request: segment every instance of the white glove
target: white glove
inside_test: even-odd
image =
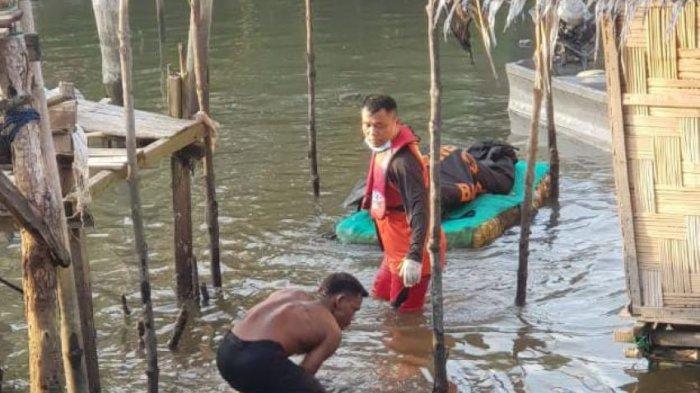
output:
[[[422,263],[411,259],[405,258],[401,263],[399,270],[399,275],[403,278],[403,282],[405,287],[411,287],[418,283],[421,279],[422,267]]]

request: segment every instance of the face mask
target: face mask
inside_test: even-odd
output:
[[[378,147],[372,146],[365,138],[365,144],[375,153],[379,153],[384,151],[390,148],[391,146],[391,141],[388,141],[384,144]]]

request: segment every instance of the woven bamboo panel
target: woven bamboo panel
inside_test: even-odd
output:
[[[700,320],[700,50],[697,45],[700,34],[700,7],[697,0],[687,3],[674,28],[670,30],[672,15],[671,7],[663,6],[658,2],[648,8],[638,10],[620,53],[622,67],[623,87],[622,95],[627,163],[642,304],[646,307],[695,309]]]

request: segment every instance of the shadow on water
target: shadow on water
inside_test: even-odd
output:
[[[229,391],[215,367],[215,348],[232,322],[274,290],[292,285],[313,291],[324,276],[333,271],[350,271],[369,287],[381,256],[377,247],[341,245],[326,235],[345,211],[339,206],[356,181],[365,176],[367,153],[361,143],[358,112],[360,97],[371,92],[385,92],[396,96],[402,118],[426,140],[428,93],[424,0],[316,1],[317,110],[322,196],[316,203],[311,194],[306,156],[306,89],[304,47],[303,2],[229,0],[216,2],[211,55],[212,113],[223,125],[216,156],[224,285],[222,294],[204,307],[174,353],[164,348],[178,312],[174,287],[170,174],[167,163],[143,174],[142,193],[150,254],[155,320],[158,338],[162,390],[170,392]],[[620,240],[609,154],[562,137],[561,199],[559,209],[545,207],[535,216],[532,229],[528,305],[520,310],[513,307],[519,228],[511,228],[492,244],[477,250],[450,250],[444,279],[445,325],[450,353],[447,368],[454,390],[461,392],[577,392],[698,390],[697,369],[681,368],[646,371],[646,362],[623,359],[622,346],[612,343],[612,329],[627,324],[616,315],[626,302]],[[117,183],[92,205],[97,226],[87,233],[103,389],[108,392],[145,391],[144,357],[138,346],[136,327],[140,302],[126,187]],[[395,316],[383,302],[367,299],[336,353],[318,373],[333,392],[385,392],[430,391],[432,375],[430,307],[417,316]],[[509,133],[506,79],[493,82],[480,45],[475,45],[476,66],[464,65],[468,56],[451,41],[441,43],[444,143],[466,146],[478,138],[507,138],[524,149],[525,137]],[[71,79],[92,100],[102,96],[99,53],[89,0],[37,1],[48,83]],[[133,2],[136,106],[162,112],[153,2]],[[27,372],[26,326],[21,298],[0,288],[0,365],[5,369],[3,392],[25,392]],[[194,236],[201,283],[211,280],[200,167],[193,186]],[[186,38],[187,2],[169,2],[166,17],[168,44],[166,54],[172,63],[177,58],[175,42]],[[529,35],[529,27],[520,24],[500,38],[494,56],[497,64],[530,56],[529,50],[516,47],[518,39]],[[20,283],[18,239],[0,240],[0,276]],[[134,314],[124,319],[119,298],[124,292]]]

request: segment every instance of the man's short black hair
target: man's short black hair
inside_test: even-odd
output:
[[[395,100],[391,97],[387,95],[367,95],[363,101],[362,108],[367,110],[370,114],[374,114],[382,109],[386,110],[388,112],[397,112],[397,105]]]
[[[325,296],[332,296],[341,293],[345,293],[353,295],[358,295],[362,297],[367,297],[368,293],[359,281],[352,274],[341,272],[331,274],[324,279],[320,286],[319,291]]]

